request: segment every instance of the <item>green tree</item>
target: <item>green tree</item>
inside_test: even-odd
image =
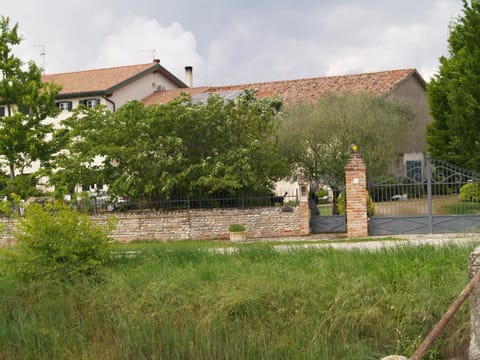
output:
[[[55,117],[59,111],[55,105],[55,98],[60,90],[59,86],[52,83],[43,83],[41,79],[42,71],[34,62],[24,63],[12,53],[12,47],[19,44],[22,40],[18,32],[18,23],[11,27],[9,17],[1,17],[0,22],[0,102],[6,109],[5,116],[0,117],[0,156],[9,171],[9,178],[12,183],[17,175],[21,174],[35,161],[40,161],[43,167],[48,168],[50,159],[61,147],[60,140],[62,135],[55,132],[53,124],[45,121],[48,117]]]
[[[427,91],[433,122],[428,126],[427,137],[428,149],[432,156],[473,170],[480,171],[480,44],[480,3],[476,0],[469,2],[463,0],[463,16],[459,17],[451,28],[449,39],[449,55],[440,57],[440,66],[438,72],[427,86]]]
[[[396,103],[379,96],[368,94],[328,94],[320,98],[316,104],[299,104],[287,110],[278,123],[280,153],[289,158],[293,173],[300,171],[310,179],[328,179],[329,185],[336,185],[331,181],[342,181],[344,177],[344,169],[352,144],[356,144],[367,164],[369,175],[375,176],[393,170],[398,156],[398,146],[402,137],[402,133],[412,122],[414,114],[407,105]]]
[[[74,139],[69,148],[58,160],[60,170],[55,176],[54,181],[72,186],[74,181],[106,183],[113,193],[129,195],[138,199],[143,198],[152,199],[176,196],[186,196],[197,197],[217,195],[234,195],[244,192],[264,193],[271,189],[275,180],[285,175],[287,168],[278,155],[274,119],[280,107],[280,101],[267,99],[257,100],[253,90],[249,90],[240,95],[236,101],[226,101],[220,96],[210,96],[205,104],[192,101],[190,97],[184,96],[164,105],[145,106],[135,101],[126,104],[113,114],[102,108],[80,110],[65,122],[65,126],[70,129],[70,134]]]

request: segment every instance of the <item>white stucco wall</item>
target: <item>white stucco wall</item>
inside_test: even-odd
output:
[[[159,73],[149,73],[123,87],[116,90],[110,98],[111,100],[115,102],[117,109],[129,101],[134,100],[141,100],[156,91],[157,87],[161,86],[161,87],[169,90],[179,88],[174,83]]]

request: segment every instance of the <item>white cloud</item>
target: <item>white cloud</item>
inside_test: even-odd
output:
[[[165,27],[156,20],[143,17],[133,16],[117,22],[114,30],[104,38],[99,47],[98,57],[87,66],[91,68],[117,66],[152,62],[153,57],[160,59],[162,65],[183,80],[184,66],[189,65],[201,69],[203,65],[203,61],[196,49],[196,39],[192,33],[183,29],[178,22]]]
[[[270,32],[260,32],[256,24],[240,24],[223,31],[220,35],[211,41],[208,49],[207,78],[217,78],[216,84],[229,84],[258,82],[289,79],[297,77],[321,76],[326,68],[322,53],[317,44],[307,39],[298,39],[294,37],[283,37],[278,34]]]
[[[2,0],[2,11],[20,25],[21,32],[25,34],[25,40],[19,53],[24,60],[32,59],[42,65],[41,49],[30,45],[46,45],[46,72],[75,71],[95,67],[104,67],[151,62],[152,54],[141,50],[156,49],[156,56],[166,68],[183,80],[184,65],[194,66],[194,84],[229,84],[298,78],[397,68],[416,67],[427,80],[438,68],[438,58],[447,52],[448,22],[461,13],[462,2],[457,0],[403,0],[399,2],[382,2],[375,0],[344,0],[333,2],[305,0],[227,2],[214,0],[177,0],[173,3],[162,0],[137,0],[134,7],[129,0],[72,0],[67,2],[60,0]]]

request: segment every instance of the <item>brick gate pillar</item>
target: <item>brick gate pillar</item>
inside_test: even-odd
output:
[[[354,144],[345,168],[346,190],[346,210],[347,232],[348,237],[351,238],[368,237],[367,199],[366,164],[361,156],[358,152],[358,148]]]
[[[304,177],[299,177],[298,182],[299,190],[298,188],[299,200],[299,206],[298,210],[299,218],[299,235],[310,235],[310,212],[308,204],[308,190],[309,185],[307,181],[306,181]]]

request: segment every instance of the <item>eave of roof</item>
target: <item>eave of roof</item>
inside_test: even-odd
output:
[[[67,93],[61,93],[56,96],[56,99],[64,99],[84,97],[107,96],[107,92],[105,91],[83,91],[85,92]]]
[[[427,83],[426,82],[416,69],[412,69],[412,71],[406,76],[396,83],[389,91],[384,94],[384,96],[388,96],[389,95],[397,89],[401,84],[409,79],[409,78],[414,77],[418,82],[423,89],[426,90]]]

